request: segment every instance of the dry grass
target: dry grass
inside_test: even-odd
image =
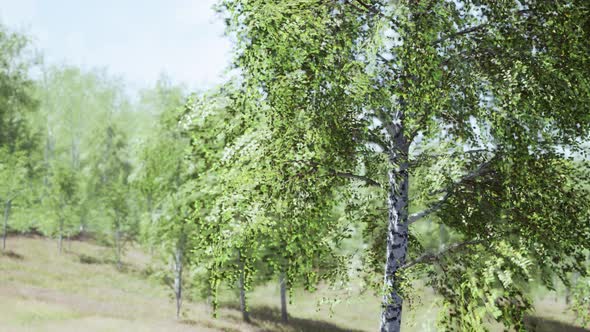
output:
[[[179,321],[174,320],[174,309],[169,290],[156,280],[151,279],[143,272],[150,266],[151,258],[136,247],[127,252],[123,271],[119,271],[114,267],[111,250],[86,241],[72,241],[66,245],[64,253],[58,255],[56,241],[38,237],[10,237],[8,244],[9,251],[0,256],[0,332],[49,331],[133,331],[198,331],[293,332],[297,331],[314,332],[376,331],[379,313],[379,299],[371,294],[360,294],[354,289],[347,291],[323,287],[317,293],[311,294],[301,291],[296,291],[289,307],[290,323],[285,325],[280,323],[278,286],[273,284],[257,288],[249,297],[253,321],[251,325],[243,323],[236,307],[237,300],[231,291],[224,294],[218,320],[212,318],[209,306],[204,303],[185,303],[183,319]],[[564,312],[565,304],[540,299],[538,309],[540,314],[552,320],[529,319],[529,326],[540,331],[581,331],[558,321],[571,322],[571,314]],[[421,294],[422,300],[416,311],[404,313],[404,331],[433,331],[438,311],[434,295],[427,291]],[[321,298],[340,300],[332,306],[332,315],[327,304],[317,306]]]
[[[337,317],[328,318],[331,322],[318,321],[328,312],[316,312],[315,300],[304,294],[297,294],[296,304],[291,307],[292,320],[288,325],[282,325],[276,317],[276,309],[271,302],[278,302],[278,291],[274,291],[272,286],[261,288],[251,296],[253,324],[243,324],[239,311],[228,306],[221,308],[218,319],[211,318],[211,309],[204,303],[184,303],[184,319],[177,322],[174,318],[174,307],[168,289],[157,281],[146,277],[141,272],[149,266],[150,258],[140,250],[132,248],[127,252],[123,271],[119,271],[114,267],[111,250],[89,242],[73,241],[65,245],[65,251],[59,255],[55,241],[38,237],[10,237],[8,244],[10,252],[0,257],[0,332],[43,331],[269,331],[352,331],[333,324],[339,321]],[[339,322],[341,326],[354,326],[354,315]],[[226,294],[227,300],[232,294]],[[349,316],[344,312],[342,317]],[[357,331],[367,331],[361,328]]]

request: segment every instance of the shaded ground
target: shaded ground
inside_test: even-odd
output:
[[[282,328],[290,331],[313,332],[320,332],[324,331],[335,332],[362,332],[365,330],[343,328],[333,324],[323,321],[299,318],[290,316],[287,323],[283,324]],[[276,327],[273,329],[268,327],[281,321],[281,313],[279,308],[267,306],[255,306],[250,309],[250,313],[253,319],[252,325],[260,328],[260,332],[272,332],[276,331]],[[238,306],[225,306],[230,309],[239,310]]]
[[[570,325],[566,323],[553,320],[536,317],[528,317],[526,320],[526,327],[528,331],[533,332],[555,332],[559,331],[568,332],[589,332],[590,330]]]

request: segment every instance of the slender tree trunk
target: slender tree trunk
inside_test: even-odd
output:
[[[396,281],[396,275],[398,271],[405,263],[407,251],[408,231],[408,193],[409,181],[407,173],[409,144],[403,130],[403,114],[399,111],[393,120],[393,133],[390,155],[391,170],[389,172],[389,184],[388,207],[389,212],[386,251],[386,260],[384,282],[383,308],[381,318],[381,332],[399,332],[401,328],[402,308],[402,299],[397,289],[399,285]]]
[[[50,171],[50,162],[53,158],[53,154],[54,146],[52,130],[50,126],[50,117],[48,113],[46,120],[47,126],[47,137],[46,141],[44,157],[45,165],[46,170]],[[43,179],[44,186],[47,188],[49,187],[49,172],[45,172]]]
[[[215,309],[213,303],[213,297],[212,290],[210,286],[207,286],[207,294],[206,301],[207,307],[209,314],[213,316]]]
[[[149,219],[152,224],[154,220],[153,217],[153,201],[152,194],[148,192],[146,200],[147,210],[149,215]]]
[[[151,193],[148,193],[146,199],[147,211],[150,223],[150,227],[154,227],[153,208],[153,198]],[[155,251],[155,246],[154,241],[149,240],[151,241],[148,241],[149,245],[149,253],[152,257],[153,256]]]
[[[78,141],[77,136],[75,130],[73,111],[70,109],[70,120],[71,142],[71,157],[72,167],[75,171],[76,170],[78,169],[79,161],[79,156],[77,143]]]
[[[121,261],[121,236],[120,231],[118,225],[115,232],[115,245],[116,257],[117,269],[120,270],[121,270],[122,266]]]
[[[10,199],[6,201],[4,215],[3,233],[2,246],[2,250],[5,251],[6,247],[6,245],[8,222],[11,206],[11,201]]]
[[[80,216],[80,225],[79,232],[81,237],[83,237],[86,231],[86,221],[84,209],[86,208],[82,207],[83,211]]]
[[[240,266],[239,286],[240,292],[240,308],[242,313],[243,319],[245,322],[250,323],[250,320],[249,313],[246,306],[246,301],[245,278],[245,269],[244,264],[241,258],[241,254],[239,250],[238,251],[238,259]]]
[[[573,272],[571,278],[571,280],[570,287],[566,287],[565,301],[566,305],[568,305],[569,306],[571,302],[571,288],[575,286],[578,280],[580,275],[579,272]]]
[[[283,323],[287,323],[288,321],[287,300],[287,289],[285,272],[281,271],[279,278],[280,293],[281,307],[281,318]]]
[[[122,266],[121,259],[121,253],[122,249],[121,238],[120,221],[118,216],[115,212],[114,236],[115,252],[117,268],[119,270],[121,270]]]
[[[555,297],[554,299],[556,303],[557,303],[559,299],[558,282],[558,278],[559,277],[555,276],[553,278],[553,283],[555,291]]]
[[[176,301],[176,318],[179,319],[180,317],[182,302],[182,281],[183,265],[184,243],[184,235],[181,235],[174,255],[174,268],[175,272],[174,283],[174,289]]]
[[[444,225],[440,223],[439,228],[439,250],[441,251],[445,248],[446,244],[446,230]]]
[[[62,252],[63,234],[63,227],[64,221],[63,217],[60,217],[59,227],[58,242],[58,251],[60,255]]]

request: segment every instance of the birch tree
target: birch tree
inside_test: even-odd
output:
[[[48,212],[44,217],[42,228],[48,234],[57,237],[58,248],[58,252],[62,254],[63,243],[64,237],[68,237],[78,232],[77,213],[79,197],[79,183],[76,172],[69,163],[61,163],[58,161],[53,161],[51,169],[51,176],[49,180],[49,187],[48,198],[46,207]]]
[[[23,215],[22,219],[26,219],[31,209],[30,203],[31,188],[38,171],[37,163],[39,156],[39,137],[30,121],[38,111],[38,102],[34,95],[34,82],[30,76],[30,71],[36,66],[37,61],[30,51],[30,41],[27,36],[11,31],[0,23],[0,203],[2,207],[2,250],[6,249],[6,239],[9,229],[18,229],[9,223],[15,211]]]
[[[571,269],[583,273],[582,252],[589,247],[588,191],[580,184],[587,180],[587,164],[571,163],[568,158],[585,152],[581,142],[588,138],[590,89],[588,4],[583,1],[548,2],[412,1],[313,1],[283,2],[223,0],[219,9],[226,14],[229,33],[236,38],[235,61],[251,91],[260,91],[268,107],[262,110],[269,119],[270,149],[278,152],[273,162],[286,165],[290,181],[311,180],[311,187],[339,177],[377,188],[388,210],[376,228],[381,230],[375,249],[384,267],[381,331],[400,331],[403,305],[412,277],[425,271],[430,284],[443,296],[445,312],[440,326],[449,330],[482,330],[487,316],[521,330],[524,314],[531,306],[522,289],[534,269],[564,277]],[[422,251],[412,234],[413,224],[431,218],[451,229],[457,240],[438,252]]]
[[[129,183],[129,177],[132,169],[127,152],[127,142],[124,133],[117,127],[116,123],[110,122],[96,132],[97,147],[91,160],[92,168],[91,172],[93,181],[92,187],[96,195],[97,202],[95,219],[102,221],[101,230],[109,235],[114,248],[117,267],[122,268],[122,257],[125,244],[137,234],[138,228],[138,220],[132,216],[130,197],[131,187]]]
[[[200,231],[195,242],[198,246],[195,251],[203,253],[199,260],[207,266],[210,276],[215,309],[217,302],[217,287],[224,282],[236,288],[244,321],[250,321],[247,293],[259,282],[282,275],[283,307],[286,312],[286,292],[297,284],[301,284],[308,290],[313,291],[318,283],[333,276],[334,268],[342,265],[342,259],[335,254],[334,247],[338,245],[338,236],[343,230],[330,215],[330,209],[335,203],[332,194],[334,181],[328,180],[324,174],[314,174],[308,178],[305,162],[297,163],[299,169],[285,167],[283,151],[277,150],[270,140],[271,134],[263,109],[268,106],[260,102],[256,94],[237,82],[232,82],[209,94],[198,98],[186,114],[192,143],[190,156],[196,180],[195,213],[193,219]],[[287,157],[296,158],[296,146]],[[327,181],[314,184],[310,179],[322,179]],[[298,176],[302,181],[292,181],[291,176]],[[288,134],[296,136],[302,133],[293,131]]]
[[[6,251],[6,241],[9,228],[9,221],[12,212],[14,201],[22,202],[25,201],[21,198],[26,195],[27,185],[27,175],[26,160],[23,153],[15,153],[9,154],[6,148],[0,148],[0,202],[2,202],[3,212],[2,239],[2,250]]]
[[[146,236],[151,246],[157,248],[166,260],[171,260],[173,278],[165,278],[174,293],[176,305],[176,318],[180,318],[183,299],[184,276],[187,263],[191,262],[191,242],[196,231],[191,219],[193,212],[193,191],[197,185],[192,181],[188,170],[189,166],[186,156],[189,150],[190,146],[185,128],[181,126],[180,119],[183,113],[179,89],[167,89],[168,93],[164,93],[164,89],[159,82],[155,91],[159,97],[154,104],[164,107],[160,112],[158,124],[154,131],[154,137],[146,141],[141,156],[141,167],[136,181],[136,185],[144,196],[146,200],[148,217],[144,225]]]
[[[179,118],[186,99],[183,86],[175,86],[164,76],[158,80],[155,87],[141,91],[141,98],[139,106],[140,112],[151,113],[157,123],[151,131],[149,137],[142,142],[138,155],[138,162],[139,166],[134,177],[134,186],[138,189],[145,200],[145,207],[148,217],[146,221],[150,224],[154,223],[156,211],[170,193],[174,192],[182,182],[181,177],[184,169],[182,164],[184,156],[189,146],[188,140],[182,136],[183,132],[179,126]],[[145,230],[158,229],[147,225]]]

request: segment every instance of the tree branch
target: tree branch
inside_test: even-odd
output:
[[[423,218],[440,209],[446,201],[450,195],[449,191],[446,194],[439,198],[436,202],[426,209],[416,213],[410,215],[408,218],[407,224],[409,225]]]
[[[353,3],[353,1],[345,0],[345,3],[356,9],[358,11],[364,13],[368,12],[372,14],[376,15],[393,23],[396,27],[400,27],[397,21],[392,17],[386,15],[361,0],[355,0],[366,10],[364,10]]]
[[[427,208],[419,212],[409,215],[407,223],[408,225],[412,224],[433,213],[439,210],[451,195],[451,190],[455,187],[461,184],[462,182],[467,181],[483,174],[491,162],[491,160],[480,165],[477,169],[470,173],[466,175],[446,188],[434,192],[431,194],[439,194],[444,193],[444,195],[439,198],[431,205]]]
[[[495,150],[492,150],[484,148],[476,148],[478,149],[474,149],[465,151],[453,151],[449,153],[446,153],[421,155],[417,158],[409,162],[413,166],[419,164],[428,159],[435,159],[445,157],[451,157],[455,156],[473,154],[490,152],[495,152]]]
[[[488,171],[488,167],[490,166],[493,159],[493,158],[488,161],[481,164],[478,168],[459,179],[459,180],[455,181],[449,186],[447,188],[432,192],[431,194],[436,195],[434,194],[449,193],[452,189],[452,188],[457,186],[466,181],[473,179],[482,175],[487,171]]]
[[[357,175],[349,172],[342,172],[331,169],[327,169],[329,175],[356,180],[364,182],[369,186],[382,187],[381,183],[377,181],[366,176],[361,175]],[[306,162],[314,168],[314,172],[317,171],[318,167],[321,167],[322,165],[314,161],[308,161]],[[305,163],[305,161],[299,160],[289,160],[290,162]]]
[[[412,267],[416,265],[421,264],[431,263],[439,261],[442,256],[446,254],[458,251],[468,246],[473,245],[480,244],[487,241],[485,240],[472,240],[468,241],[457,243],[451,245],[445,249],[436,253],[426,253],[416,259],[405,264],[400,268],[405,269]]]
[[[390,138],[395,136],[396,134],[396,130],[392,119],[390,119],[386,112],[380,109],[376,109],[373,115],[373,116],[381,122],[381,126],[387,133],[390,137]]]
[[[171,290],[175,291],[173,279],[168,276],[163,276],[162,279],[165,285],[169,287]]]
[[[486,22],[479,25],[463,29],[450,34],[439,38],[432,43],[436,45],[447,40],[460,36],[465,35],[482,30],[487,27],[491,26],[493,22]],[[522,16],[533,11],[532,9],[523,9],[515,12],[518,16]]]
[[[464,29],[448,35],[439,38],[432,43],[436,45],[450,39],[460,36],[464,35],[481,30],[486,27],[490,25],[489,21],[488,23],[484,23],[480,25]]]
[[[365,182],[366,185],[371,186],[382,187],[382,185],[378,182],[370,178],[365,176],[352,174],[353,173],[343,172],[331,171],[330,173],[331,175],[345,178],[352,179],[360,181]]]

